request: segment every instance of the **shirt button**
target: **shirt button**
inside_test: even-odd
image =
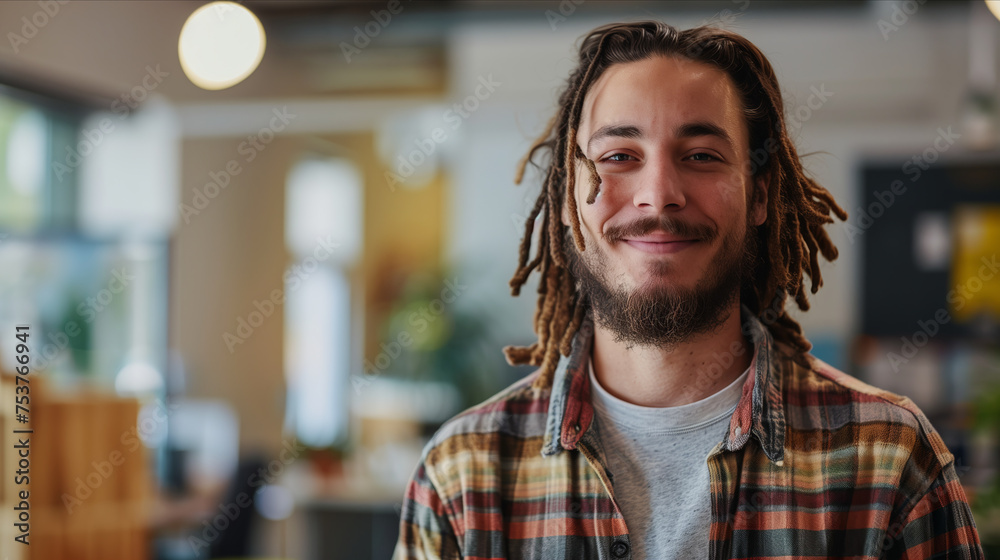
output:
[[[620,540],[616,540],[612,545],[611,550],[612,555],[616,558],[623,558],[627,556],[629,551],[629,545],[624,541]]]

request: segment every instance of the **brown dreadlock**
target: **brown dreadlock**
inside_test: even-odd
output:
[[[790,346],[800,362],[811,348],[798,323],[784,311],[786,295],[791,295],[801,311],[809,308],[803,275],[811,277],[811,292],[816,293],[822,284],[817,256],[833,261],[839,254],[822,226],[832,222],[831,212],[844,221],[848,216],[826,189],[804,174],[798,154],[785,129],[783,104],[775,73],[762,52],[742,36],[721,29],[702,27],[681,31],[659,21],[607,24],[588,33],[579,50],[579,62],[559,96],[559,109],[518,166],[515,182],[520,184],[528,163],[540,167],[532,160],[537,152],[545,151],[550,155],[541,191],[528,217],[520,247],[518,268],[509,284],[515,297],[533,270],[539,269],[541,277],[533,326],[539,340],[528,347],[504,347],[508,363],[540,366],[540,374],[533,384],[540,389],[550,385],[560,354],[569,355],[573,338],[589,305],[578,292],[566,258],[566,227],[559,218],[566,203],[572,236],[579,252],[585,249],[574,193],[576,164],[580,158],[590,171],[590,190],[586,202],[594,203],[601,182],[593,163],[579,149],[576,140],[585,95],[592,83],[611,65],[642,60],[655,55],[676,56],[716,66],[728,74],[740,93],[749,130],[753,178],[763,177],[769,185],[767,221],[756,229],[760,249],[757,263],[741,288],[741,302],[759,317],[767,309],[777,317],[769,327],[775,339]],[[535,257],[528,263],[535,220],[543,215]]]

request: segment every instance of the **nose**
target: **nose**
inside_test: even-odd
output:
[[[633,198],[634,205],[641,210],[657,213],[667,209],[680,210],[685,206],[686,200],[676,166],[670,160],[657,158],[646,163],[639,178],[639,184]]]

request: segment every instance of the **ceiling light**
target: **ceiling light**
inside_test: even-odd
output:
[[[181,66],[188,78],[196,85],[207,90],[221,90],[240,83],[256,69],[262,59],[265,48],[265,35],[262,25],[255,15],[246,8],[234,2],[221,1],[208,3],[194,11],[185,22],[180,34],[178,49]]]
[[[987,6],[994,16],[998,19],[1000,19],[1000,0],[985,0]]]

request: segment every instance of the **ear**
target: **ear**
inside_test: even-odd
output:
[[[753,225],[758,226],[762,225],[767,219],[767,214],[768,192],[770,181],[768,175],[760,175],[754,182],[754,191],[750,202],[751,206],[752,221]]]

